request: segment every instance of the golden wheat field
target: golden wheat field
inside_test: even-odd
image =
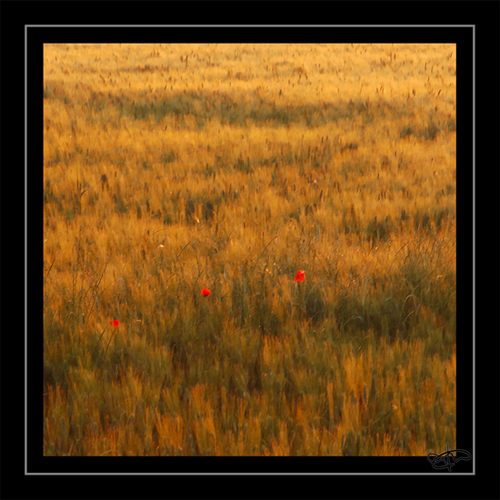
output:
[[[421,455],[456,444],[456,50],[454,45],[330,45],[242,44],[124,45],[45,45],[44,50],[44,455],[116,456],[217,455],[398,456]],[[304,271],[304,281],[295,281],[298,270]]]

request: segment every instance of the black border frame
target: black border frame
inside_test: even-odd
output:
[[[470,190],[472,183],[472,179],[470,173],[470,165],[473,165],[472,146],[467,138],[471,136],[471,130],[466,128],[473,123],[472,109],[470,106],[470,98],[472,95],[472,79],[473,75],[466,70],[461,70],[461,49],[456,51],[459,59],[457,74],[458,83],[457,87],[458,97],[458,122],[459,126],[457,131],[460,141],[457,141],[458,170],[457,191],[457,219],[459,222],[457,229],[458,247],[457,257],[458,277],[458,296],[459,304],[463,304],[463,308],[459,307],[458,330],[459,345],[457,355],[460,363],[462,363],[463,356],[468,356],[471,351],[471,345],[466,342],[461,346],[460,342],[463,333],[467,338],[470,333],[470,329],[468,325],[472,325],[472,311],[468,310],[470,302],[466,299],[464,301],[461,290],[473,290],[474,283],[470,267],[472,253],[471,242],[471,233],[469,229],[472,227],[472,202]],[[458,14],[466,23],[470,22],[476,26],[476,68],[479,79],[483,78],[481,89],[485,88],[484,81],[492,79],[489,83],[490,87],[488,95],[482,92],[476,92],[477,100],[483,104],[487,104],[486,111],[498,110],[498,67],[495,67],[490,60],[498,61],[498,30],[494,33],[493,46],[489,47],[486,56],[485,54],[487,38],[492,36],[491,27],[492,21],[498,22],[498,4],[490,3],[489,9],[484,5],[488,2],[476,2],[473,4],[469,2],[461,2],[456,6],[455,19]],[[496,473],[498,470],[498,453],[494,446],[490,453],[486,453],[490,459],[489,463],[480,469],[476,466],[475,477],[462,477],[451,485],[447,481],[445,486],[437,486],[438,483],[434,480],[426,477],[421,479],[418,484],[412,485],[412,496],[429,497],[434,496],[456,498],[462,498],[467,495],[467,491],[460,488],[460,484],[464,485],[467,478],[469,485],[472,480],[478,488],[480,476],[482,476],[481,487],[481,491],[485,491],[484,489],[489,480],[486,479],[493,477],[496,479]],[[459,418],[458,423],[459,428],[457,434],[457,447],[472,451],[474,445],[470,438],[466,438],[462,433],[461,427],[466,425],[471,422],[472,410],[468,400],[472,389],[472,381],[460,367],[457,371],[458,378],[457,385],[459,393],[457,401]],[[38,215],[36,208],[40,194],[38,190],[37,177],[41,173],[37,173],[33,167],[28,167],[29,169],[27,193],[28,197],[28,227],[26,235],[29,241],[33,242],[42,241],[41,235],[36,236],[37,219]],[[491,152],[491,146],[497,143],[498,139],[498,120],[493,126],[485,127],[481,122],[481,136],[476,131],[476,157],[493,163],[493,167],[498,166],[498,148],[494,147],[495,151]],[[492,418],[488,417],[486,421],[488,423],[489,439],[482,441],[482,445],[478,439],[476,449],[477,465],[479,465],[479,449],[485,451],[485,448],[493,442],[498,444],[498,408],[498,400],[496,397],[499,391],[494,391],[493,401],[483,402],[476,398],[476,404],[482,407],[482,412],[476,411],[476,419],[480,414],[482,419],[490,412],[494,415]],[[34,99],[30,90],[28,94],[28,104],[29,108],[28,125],[29,165],[32,165],[32,159],[37,156],[33,151],[42,151],[41,144],[37,139],[37,134],[36,129],[42,130],[36,117],[36,105],[30,104],[40,98],[40,109],[41,107],[41,96],[36,98],[36,92],[42,91],[34,89]],[[23,429],[21,423],[20,412],[16,411],[16,415],[12,419],[12,415],[7,415],[4,401],[1,419],[2,427],[2,440],[3,444],[2,455],[4,459],[2,462],[4,468],[6,462],[5,455],[9,451],[5,449],[6,442],[10,445],[13,436],[18,440],[23,433]],[[40,290],[37,286],[36,273],[33,272],[29,280],[28,298],[30,325],[30,329],[29,336],[37,335],[36,328],[33,332],[33,325],[37,310],[36,306],[37,298],[42,296],[37,292]],[[481,375],[486,376],[485,369],[493,366],[498,369],[498,365],[487,361],[492,354],[499,352],[493,348],[498,346],[498,336],[494,333],[498,331],[493,327],[494,339],[488,334],[488,347],[489,351],[484,352],[486,358],[482,358],[481,364],[476,364],[476,373],[477,379]],[[10,46],[5,43],[5,30],[2,37],[2,68],[5,76],[5,69],[8,65],[11,71],[13,67],[22,75],[22,62],[13,55],[7,53]],[[20,79],[17,79],[17,84],[20,88],[14,89],[12,82],[6,83],[3,77],[2,86],[2,102],[4,105],[4,111],[2,114],[2,133],[6,130],[5,98],[6,94],[6,88],[22,99],[22,92]],[[31,75],[36,69],[36,49],[32,46],[31,33],[28,38],[28,46],[27,50],[28,60],[28,69]],[[332,37],[338,42],[343,41],[361,43],[367,40],[362,37],[357,37],[349,38],[349,32],[350,28],[342,29]],[[6,379],[5,363],[3,363],[2,372],[2,398],[5,402],[6,397],[12,397],[14,393],[14,389],[7,383],[11,381]],[[30,244],[28,255],[28,271],[36,269],[37,262],[40,262],[36,256],[37,243]],[[69,490],[55,490],[51,488],[50,492],[37,491],[36,497],[51,497],[49,498],[69,497]],[[389,487],[385,487],[378,494],[386,498],[399,497],[404,497],[404,491]],[[16,234],[14,228],[19,223],[5,218],[5,208],[2,212],[2,228],[7,230],[11,234]],[[498,252],[493,254],[494,262],[490,261],[489,272],[489,277],[493,276],[498,279],[499,274],[497,266]],[[482,305],[487,305],[491,306],[493,310],[498,310],[498,301],[496,301],[496,294],[490,294],[486,299],[481,301]],[[63,467],[62,462],[68,461],[68,459],[61,459],[60,461],[55,457],[43,457],[43,461],[48,460],[53,461],[49,468],[53,466],[57,469]],[[219,490],[215,492],[205,492],[220,497],[231,496],[236,496],[237,491],[235,490],[225,492]],[[100,464],[92,467],[97,467],[96,472],[100,472],[104,469],[108,460],[113,462],[114,458],[98,458]],[[96,497],[95,491],[88,487],[88,485],[83,485],[79,493],[88,496]],[[255,489],[252,484],[243,492],[244,496],[249,496],[253,491],[255,496],[262,496],[261,492]],[[498,245],[498,233],[488,236],[488,245],[484,246]],[[237,28],[234,35],[242,41],[255,41],[255,39],[249,40],[245,39],[247,35],[243,36],[244,30]],[[151,459],[145,458],[138,458],[141,467],[151,468]],[[353,457],[353,460],[349,459],[354,469],[358,469],[356,473],[360,473],[357,466],[364,457]],[[7,339],[3,335],[1,341],[4,348],[2,350],[5,356],[6,346],[11,347],[12,339]],[[351,481],[351,477],[344,477],[334,476],[331,485],[338,484],[344,480]],[[6,425],[6,421],[14,426],[17,431],[7,436],[5,429]],[[446,43],[454,43],[454,39],[450,39],[450,28],[445,27],[444,30],[447,34],[441,41],[446,41]],[[58,477],[54,483],[70,485],[68,476],[63,477]],[[1,172],[4,182],[2,183],[5,187],[5,182],[11,178],[11,173],[4,170]],[[40,34],[35,37],[46,39],[43,41],[55,41],[47,38],[47,32],[40,28]],[[90,463],[93,459],[78,459],[75,464],[78,470],[86,461]],[[312,497],[321,494],[318,489],[308,490],[305,496]],[[384,468],[393,459],[389,457],[383,457],[376,459],[380,463],[384,462]],[[24,24],[34,23],[39,22],[40,16],[47,23],[50,12],[45,15],[39,16],[37,21],[25,21]],[[495,168],[494,171],[489,170],[488,175],[488,183],[493,184],[491,176],[499,175]],[[493,389],[498,387],[498,378],[493,379],[488,381],[489,386]],[[145,498],[155,494],[153,490],[148,492],[144,491],[136,496]],[[33,391],[37,392],[37,385],[36,380],[29,383],[29,392]],[[8,478],[4,476],[4,485],[1,490],[5,492],[5,485],[16,476],[10,474]],[[423,16],[417,13],[413,18],[409,19],[415,22],[421,21],[424,24]],[[4,247],[2,252],[2,256],[9,255],[16,252]],[[121,481],[123,486],[129,484],[129,479],[121,475],[118,479]],[[133,490],[121,489],[119,491],[123,492],[125,497],[131,497]],[[13,2],[4,2],[2,9],[4,16],[2,25],[5,21],[6,4],[10,6]],[[17,367],[14,373],[21,379],[23,378],[22,368]],[[19,33],[20,23],[12,27],[17,27],[16,41],[20,44],[21,40]],[[268,41],[277,42],[276,37],[282,42],[281,34],[272,33],[273,39]],[[390,477],[391,484],[402,484],[396,479],[403,479],[403,477]],[[70,41],[82,36],[82,33],[70,33]],[[29,482],[34,483],[36,478],[39,485],[42,478],[38,476],[31,476]],[[147,38],[151,42],[151,28],[147,28],[147,32],[143,41]],[[491,219],[498,215],[498,212],[492,213],[489,211],[490,216],[486,222],[491,223]],[[120,462],[116,466],[122,473],[126,473],[123,467],[124,464]],[[64,28],[54,28],[59,34],[65,37]],[[408,40],[413,29],[401,34]],[[474,12],[470,10],[472,5],[478,6],[479,3],[482,7]],[[30,460],[28,463],[28,471],[37,465]],[[169,483],[174,476],[160,476],[168,480],[162,484]],[[291,490],[293,496],[299,495],[300,489]],[[370,38],[370,42],[380,42],[380,37]],[[290,476],[282,476],[285,480],[295,483]],[[21,498],[21,496],[12,496],[13,489],[9,488],[11,498]],[[350,492],[355,494],[350,497],[361,497],[356,492],[351,489]],[[474,230],[476,236],[481,237],[479,228]],[[2,159],[6,158],[5,148],[2,148]],[[491,315],[495,318],[489,317],[488,323],[492,320],[498,319],[496,315]],[[36,350],[32,354],[30,346],[29,360],[33,354],[36,358]],[[432,7],[433,12],[439,9],[434,3]],[[107,41],[101,36],[99,39],[99,43]],[[333,459],[338,458],[343,461],[347,459],[336,457],[324,457]],[[411,460],[419,457],[408,457],[403,460]],[[316,31],[315,36],[320,31],[318,28],[310,28]],[[315,475],[313,479],[315,483],[320,477]],[[426,5],[423,2],[414,2],[413,7],[415,4]],[[481,114],[476,103],[476,114]],[[35,107],[35,118],[32,118],[32,111]],[[495,176],[495,188],[498,188],[498,182]],[[231,477],[225,476],[222,480],[225,482]],[[180,42],[184,40],[180,36],[176,41]],[[45,484],[50,477],[44,476]],[[30,372],[36,364],[32,365],[30,362]],[[476,130],[479,123],[476,115]],[[491,323],[486,328],[491,332]],[[334,496],[335,492],[330,488],[331,495]],[[477,494],[475,498],[482,498],[481,494]],[[19,6],[25,5],[30,2],[25,3],[18,3]],[[480,9],[482,17],[476,13]],[[212,476],[211,479],[217,479],[219,476]],[[358,6],[362,3],[357,2],[353,4]],[[487,15],[491,16],[490,19],[484,19]],[[480,332],[476,326],[476,335]],[[481,428],[477,428],[477,433],[481,432]],[[24,475],[24,482],[29,478]],[[358,28],[366,31],[369,28]],[[31,446],[28,442],[28,449],[31,450]],[[476,321],[480,319],[476,313]],[[150,481],[152,477],[148,476],[147,480]],[[488,472],[493,475],[485,476]],[[466,394],[462,394],[462,387]],[[495,480],[495,488],[499,488],[498,487]],[[196,461],[196,457],[184,457],[187,458],[194,458]],[[304,21],[308,17],[304,15]],[[69,29],[75,31],[75,27]],[[199,32],[200,28],[194,28]],[[462,130],[466,130],[462,136]],[[488,156],[485,156],[485,152],[488,152]],[[494,289],[498,294],[498,288]],[[288,457],[293,460],[296,457]],[[427,466],[429,465],[423,456]],[[209,479],[205,475],[203,479]],[[409,486],[408,480],[405,485]],[[42,88],[36,84],[38,89]],[[139,28],[132,28],[138,31]],[[493,13],[488,11],[493,9]],[[487,26],[489,20],[490,27]],[[498,24],[494,26],[498,29]],[[12,144],[16,144],[13,139]],[[5,196],[1,198],[5,201]],[[19,338],[15,340],[19,343]],[[394,459],[400,461],[404,459]],[[65,42],[69,41],[66,37]],[[428,37],[425,41],[429,42]],[[478,220],[480,223],[485,221]],[[277,28],[279,31],[283,28]],[[190,41],[196,41],[191,38]],[[16,55],[19,58],[21,54]],[[486,110],[483,107],[482,112]],[[492,157],[489,154],[496,155]],[[17,390],[23,389],[18,387]],[[37,446],[35,441],[32,442]],[[441,30],[443,28],[435,28]],[[464,28],[456,28],[461,30]],[[2,289],[6,288],[2,285]],[[73,461],[73,457],[69,460]],[[20,253],[18,248],[17,253]],[[88,492],[87,495],[83,492]],[[448,2],[448,9],[450,5]],[[41,282],[39,285],[41,289]],[[29,398],[31,402],[31,396]]]

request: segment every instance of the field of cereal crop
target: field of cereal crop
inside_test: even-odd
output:
[[[339,455],[421,455],[456,443],[456,228],[456,53],[454,45],[45,45],[44,56],[44,455]],[[294,280],[299,270],[305,272],[303,281]]]

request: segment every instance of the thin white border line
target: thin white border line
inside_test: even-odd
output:
[[[475,87],[475,24],[471,25],[25,25],[25,130],[25,245],[25,265],[27,270],[27,165],[28,161],[27,134],[27,75],[28,71],[27,62],[27,40],[28,28],[41,27],[145,27],[285,27],[372,27],[378,28],[397,27],[417,28],[422,27],[447,27],[472,28],[473,34],[473,88],[472,92],[473,104],[473,209],[473,284],[475,284]],[[166,473],[94,473],[78,472],[72,473],[58,472],[28,472],[27,465],[27,419],[28,415],[27,406],[27,318],[27,272],[25,278],[25,399],[25,475],[29,476],[48,475],[107,475],[236,475],[362,475],[384,475],[393,476],[402,475],[423,476],[449,475],[449,473],[358,473],[307,473],[303,472],[283,473],[223,472],[225,473],[193,472]],[[468,476],[475,475],[475,332],[475,287],[473,286],[473,415],[473,472],[467,473],[456,473],[453,475]]]
[[[377,476],[384,475],[396,476],[394,475],[407,476],[446,476],[450,475],[455,476],[472,476],[476,473],[452,473],[448,472],[442,473],[361,473],[316,473],[318,472],[304,473],[301,472],[297,473],[293,472],[285,473],[271,473],[261,472],[257,473],[253,472],[233,472],[229,473],[213,472],[196,472],[188,473],[184,472],[176,473],[128,473],[124,472],[118,473],[73,473],[69,472],[59,473],[51,473],[28,473],[25,475],[35,475],[46,476],[50,475],[54,476],[67,475],[65,476],[78,475],[105,476],[116,475],[130,476],[135,475],[204,475],[251,475],[264,476],[287,475],[295,476],[300,475],[338,475],[342,476],[353,475],[373,475]]]
[[[25,391],[25,437],[24,450],[25,454],[24,458],[25,464],[25,474],[28,475],[27,458],[28,453],[27,446],[28,401],[27,392],[28,371],[27,370],[28,365],[27,352],[27,333],[28,311],[27,305],[28,299],[27,290],[28,286],[27,273],[28,262],[27,264],[27,248],[28,242],[27,213],[28,209],[27,204],[27,172],[28,150],[28,132],[27,123],[28,119],[27,112],[27,76],[28,72],[27,61],[27,54],[28,48],[27,37],[28,31],[25,26],[25,33],[24,40],[25,46],[24,51],[25,59],[24,63],[25,67],[24,85],[25,107],[24,117],[25,119],[24,132],[25,136],[24,137],[25,153],[24,157],[25,179],[24,193],[25,197],[24,205],[25,213],[24,217],[25,229],[25,245],[24,249],[25,267],[26,271],[25,276],[25,302],[24,306],[25,318],[25,346],[24,359],[25,365],[24,369],[25,379],[24,387]]]
[[[169,24],[163,25],[103,25],[36,25],[30,24],[24,26],[28,28],[37,27],[64,28],[66,27],[77,28],[86,28],[90,27],[105,28],[114,28],[125,27],[129,28],[148,27],[168,27],[191,28],[225,28],[229,27],[246,28],[254,28],[258,27],[269,28],[287,28],[291,27],[304,28],[320,28],[324,27],[349,28],[355,27],[366,28],[397,28],[397,27],[412,28],[474,28],[476,25],[331,25],[327,24],[309,25],[297,25],[293,24],[289,25],[260,24],[252,25],[225,24],[219,25],[182,25],[178,24],[170,25]]]
[[[475,293],[475,277],[476,273],[475,266],[475,212],[475,188],[476,150],[475,146],[476,142],[475,129],[476,119],[475,112],[476,108],[475,101],[475,93],[476,87],[475,78],[476,74],[475,61],[476,44],[475,33],[475,25],[472,30],[473,32],[473,44],[472,48],[473,56],[472,61],[473,69],[472,73],[473,79],[472,95],[473,103],[473,118],[472,122],[473,132],[472,157],[473,173],[473,188],[472,192],[473,204],[473,257],[472,261],[473,267],[473,321],[472,329],[473,333],[472,369],[473,391],[472,395],[473,399],[472,404],[473,415],[472,422],[473,440],[472,444],[473,450],[473,471],[475,472],[476,441],[475,437],[476,407],[476,399],[475,356],[475,320],[476,316],[475,309],[476,302]]]

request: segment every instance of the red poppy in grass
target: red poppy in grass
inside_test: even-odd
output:
[[[201,290],[201,294],[202,293],[204,297],[206,297],[211,294],[211,291],[206,288],[204,288]]]
[[[295,277],[295,281],[299,281],[303,282],[305,278],[305,272],[301,270],[299,270],[296,275]]]
[[[120,321],[118,320],[113,320],[110,322],[110,326],[111,325],[115,327],[118,327],[120,323]]]

